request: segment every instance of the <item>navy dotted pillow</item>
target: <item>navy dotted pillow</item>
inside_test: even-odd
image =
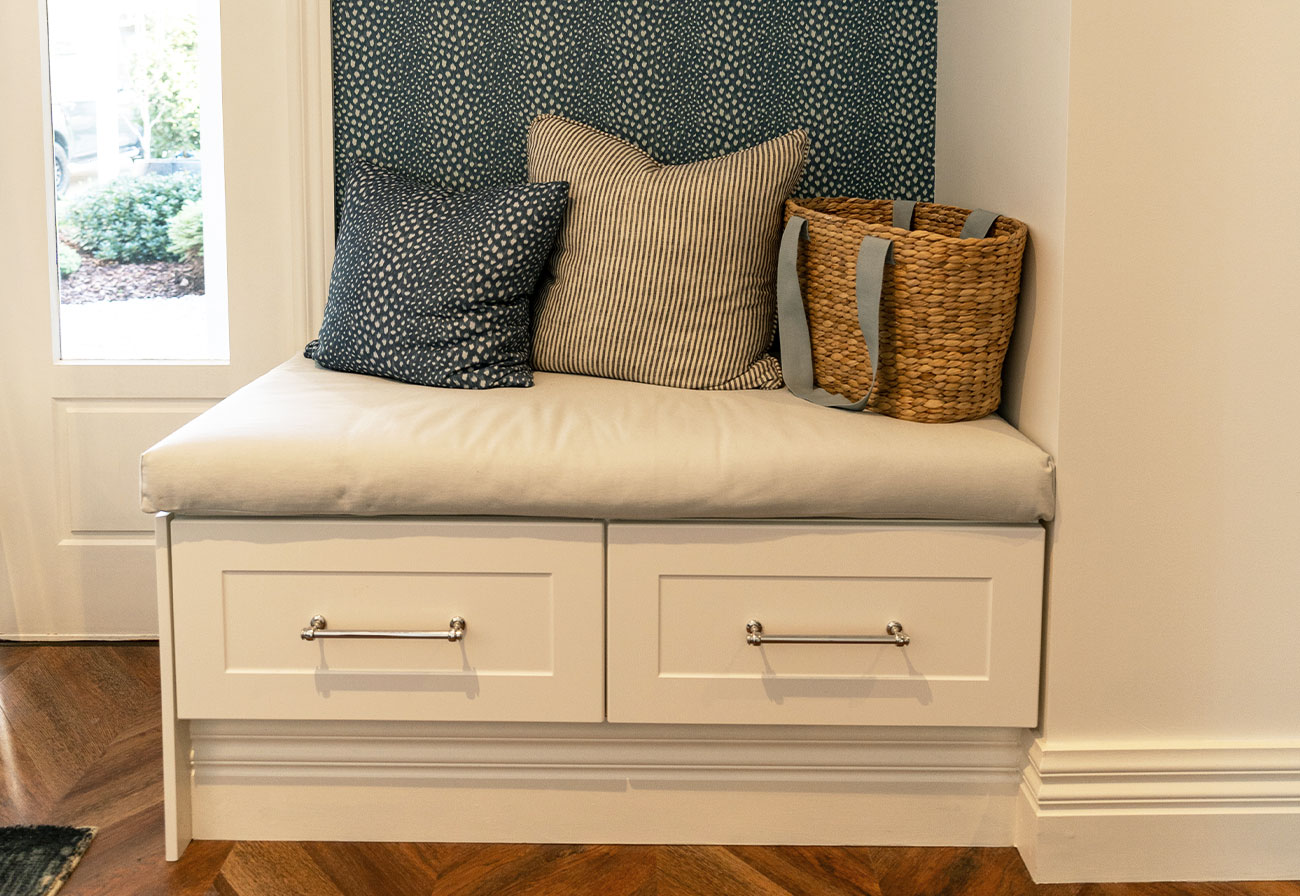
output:
[[[432,386],[475,389],[531,386],[530,351],[530,303],[565,215],[568,183],[554,182],[509,186],[464,193],[435,188],[371,163],[355,162],[350,167],[327,304],[319,337],[307,345],[305,355],[324,367]]]

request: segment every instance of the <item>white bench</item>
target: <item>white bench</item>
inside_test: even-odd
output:
[[[158,514],[169,856],[176,857],[190,838],[678,842],[859,842],[1009,844],[1020,733],[1036,724],[1044,531],[1054,505],[1052,460],[998,417],[938,427],[816,408],[784,392],[695,392],[577,376],[537,373],[535,388],[474,392],[432,389],[324,370],[297,358],[259,379],[146,452],[142,461],[143,507]],[[434,639],[318,637],[347,631],[451,633],[453,616],[466,620],[463,637]],[[782,643],[784,636],[869,636],[880,643]]]

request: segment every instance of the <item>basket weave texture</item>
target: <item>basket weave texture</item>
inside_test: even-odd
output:
[[[866,395],[872,381],[868,352],[858,321],[855,289],[857,253],[864,235],[885,238],[893,242],[893,264],[886,266],[880,306],[880,348],[875,385],[869,409],[905,420],[936,423],[975,419],[993,412],[1001,401],[1001,371],[1015,319],[1027,226],[1013,219],[999,216],[988,238],[959,239],[969,209],[917,202],[912,231],[892,227],[892,201],[849,198],[800,198],[787,201],[786,220],[795,214],[808,220],[808,238],[797,264],[811,337],[814,379],[821,388],[855,401]]]

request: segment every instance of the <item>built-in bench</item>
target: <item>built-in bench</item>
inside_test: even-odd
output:
[[[331,371],[296,358],[251,383],[143,455],[143,507],[158,514],[161,625],[163,634],[169,855],[195,838],[1007,843],[1019,730],[1036,724],[1045,519],[1054,511],[1052,460],[1000,418],[936,426],[818,408],[782,391],[699,392],[570,375],[537,373],[533,389],[441,390]],[[907,812],[890,808],[907,791]]]

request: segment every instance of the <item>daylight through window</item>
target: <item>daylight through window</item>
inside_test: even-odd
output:
[[[53,179],[57,216],[60,342],[61,359],[78,361],[225,360],[229,357],[221,196],[217,4],[211,0],[48,0],[49,56]]]

